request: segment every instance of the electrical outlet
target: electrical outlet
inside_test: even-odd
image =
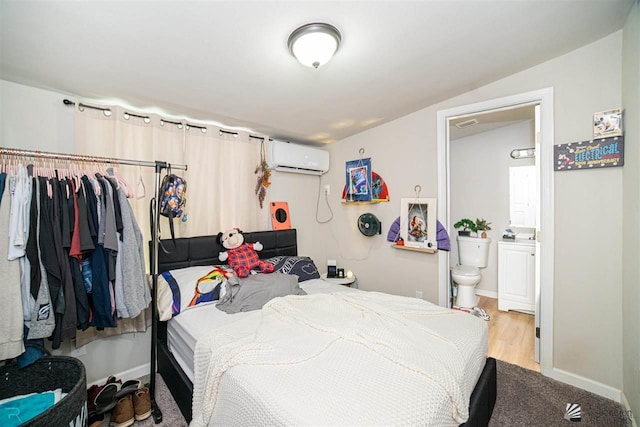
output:
[[[330,184],[325,184],[324,187],[324,191],[326,195],[330,195]]]
[[[423,299],[423,292],[421,291],[416,290],[416,298],[421,299]]]

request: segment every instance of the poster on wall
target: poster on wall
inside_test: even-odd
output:
[[[598,112],[594,114],[594,139],[613,136],[622,136],[622,110],[619,108],[614,109],[602,112]]]
[[[386,202],[390,201],[388,188],[386,183],[383,178],[374,171],[372,171],[371,198],[371,202]],[[346,184],[343,189],[341,198],[345,201],[347,200],[347,188]]]
[[[436,199],[432,198],[401,198],[401,205],[400,230],[400,235],[404,241],[404,245],[411,247],[437,249],[436,208]]]
[[[611,137],[557,145],[554,148],[554,171],[593,169],[607,167],[624,166],[624,138],[620,136]]]
[[[354,160],[346,162],[346,187],[347,191],[346,198],[347,201],[371,201],[372,197],[372,190],[371,186],[372,182],[371,158],[366,158],[364,159]]]

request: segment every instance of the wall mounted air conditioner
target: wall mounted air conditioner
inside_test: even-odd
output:
[[[326,173],[329,169],[329,152],[318,148],[274,140],[270,142],[269,147],[268,163],[271,168],[277,171],[318,175]]]

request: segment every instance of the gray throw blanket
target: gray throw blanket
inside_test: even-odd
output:
[[[299,287],[297,275],[293,275],[278,273],[273,273],[269,274],[254,274],[244,278],[239,278],[235,275],[231,276],[224,285],[226,288],[226,293],[215,306],[229,314],[260,309],[273,298],[289,295],[306,295],[306,292]]]

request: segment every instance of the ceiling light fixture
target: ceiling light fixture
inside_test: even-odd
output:
[[[511,158],[515,159],[526,158],[530,158],[535,157],[535,148],[522,148],[520,149],[514,149],[510,154]]]
[[[294,56],[304,65],[311,67],[317,68],[326,63],[330,60],[337,50],[341,41],[341,35],[337,28],[327,23],[311,23],[302,26],[293,31],[289,37],[287,44],[290,52]]]

